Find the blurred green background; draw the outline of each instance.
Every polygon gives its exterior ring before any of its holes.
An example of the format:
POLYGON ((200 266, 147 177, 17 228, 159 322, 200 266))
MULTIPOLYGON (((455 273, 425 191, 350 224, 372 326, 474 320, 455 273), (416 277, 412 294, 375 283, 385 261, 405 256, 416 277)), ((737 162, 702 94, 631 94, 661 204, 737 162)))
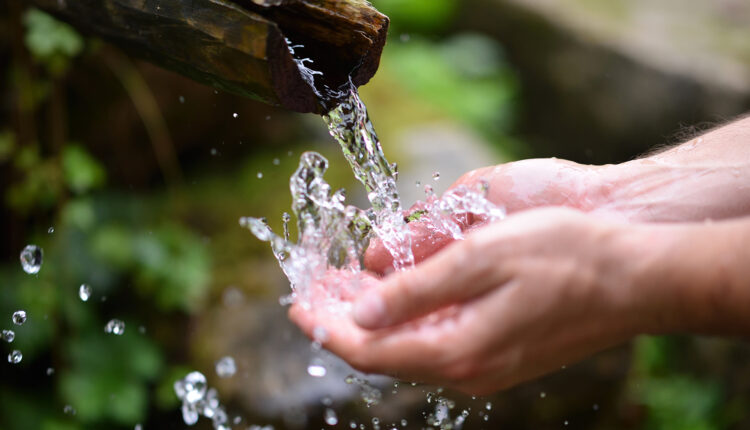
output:
MULTIPOLYGON (((335 372, 319 381, 304 374, 306 343, 287 321, 277 299, 289 289, 268 248, 238 226, 240 216, 265 216, 279 230, 281 213, 290 207, 287 181, 303 151, 318 150, 332 161, 327 180, 361 201, 361 191, 318 117, 287 112, 215 90, 133 58, 99 40, 91 38, 18 0, 0 3, 0 329, 15 329, 15 341, 0 343, 0 429, 71 429, 184 428, 171 384, 194 368, 205 373, 243 429, 253 424, 272 424, 277 428, 321 428, 327 390, 332 390, 342 428, 352 419, 367 424, 375 413, 391 422, 407 417, 410 428, 424 428, 425 387, 406 388, 396 397, 388 387, 380 410, 363 408, 352 393, 335 388, 335 372), (18 260, 20 250, 32 243, 44 248, 44 263, 39 275, 24 274, 18 260), (240 372, 230 380, 217 380, 212 365, 225 354, 236 358, 240 372), (123 337, 104 334, 105 323, 116 317, 127 324, 123 337), (24 326, 12 326, 11 313, 25 309, 30 317, 24 326), (77 290, 83 282, 92 286, 92 299, 82 303, 77 290), (20 364, 8 364, 4 356, 16 348, 24 354, 20 364)), ((402 193, 408 202, 420 197, 415 182, 432 181, 432 171, 442 172, 437 188, 444 188, 464 170, 525 157, 557 156, 591 164, 626 161, 656 145, 678 142, 687 126, 706 127, 750 109, 750 37, 746 36, 750 7, 745 1, 629 1, 378 0, 373 4, 392 18, 392 27, 378 74, 361 91, 390 160, 400 163, 402 193)), ((536 381, 482 400, 449 393, 461 407, 473 408, 465 428, 750 429, 750 349, 745 343, 722 339, 670 337, 641 339, 536 381), (489 399, 494 405, 487 422, 478 413, 489 399)))

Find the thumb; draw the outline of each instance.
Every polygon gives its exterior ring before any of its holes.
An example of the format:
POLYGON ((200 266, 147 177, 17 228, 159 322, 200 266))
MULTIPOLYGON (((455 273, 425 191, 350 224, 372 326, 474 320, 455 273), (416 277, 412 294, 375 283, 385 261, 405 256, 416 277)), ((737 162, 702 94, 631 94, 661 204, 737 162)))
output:
POLYGON ((438 310, 449 305, 469 300, 483 293, 494 286, 501 284, 503 280, 497 265, 489 253, 484 251, 475 237, 470 237, 466 240, 452 243, 443 250, 409 271, 396 273, 384 279, 381 284, 366 291, 354 302, 353 317, 356 323, 365 329, 377 329, 397 325, 438 310))

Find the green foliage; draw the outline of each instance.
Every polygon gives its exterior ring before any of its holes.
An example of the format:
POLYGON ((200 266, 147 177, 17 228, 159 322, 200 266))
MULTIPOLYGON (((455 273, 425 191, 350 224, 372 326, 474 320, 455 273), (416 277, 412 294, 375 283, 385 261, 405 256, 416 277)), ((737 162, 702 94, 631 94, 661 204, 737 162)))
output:
POLYGON ((406 217, 405 220, 408 223, 412 222, 417 221, 428 212, 426 210, 415 210, 406 217))
POLYGON ((393 43, 385 53, 382 66, 385 72, 397 76, 397 82, 405 87, 411 93, 452 118, 456 118, 481 131, 493 141, 497 141, 507 134, 513 119, 513 102, 517 92, 517 80, 503 60, 501 47, 494 41, 478 34, 462 34, 437 43, 415 37, 407 43, 393 43))
POLYGON ((62 193, 61 169, 58 162, 53 159, 42 159, 37 145, 28 145, 20 148, 15 154, 13 160, 13 165, 21 174, 21 179, 7 187, 5 198, 8 206, 22 213, 27 213, 33 210, 46 210, 52 208, 58 201, 62 193))
POLYGON ((718 417, 718 409, 721 399, 721 391, 716 383, 705 382, 697 380, 688 376, 674 376, 670 377, 649 379, 641 382, 636 390, 636 394, 643 405, 648 407, 649 414, 646 428, 668 430, 710 430, 723 428, 718 417))
POLYGON ((85 422, 113 421, 122 424, 133 424, 143 419, 147 406, 148 393, 146 383, 155 380, 164 365, 159 351, 153 343, 138 333, 136 326, 126 326, 125 334, 121 336, 107 335, 101 330, 96 330, 80 338, 70 339, 65 345, 70 362, 74 364, 69 369, 65 369, 60 378, 60 393, 76 410, 78 419, 85 422))
POLYGON ((145 232, 136 232, 117 225, 106 226, 93 235, 92 248, 102 260, 123 273, 129 273, 134 277, 138 290, 146 297, 155 299, 160 308, 167 310, 179 309, 186 311, 194 310, 201 303, 208 284, 210 268, 208 255, 202 243, 189 232, 177 225, 167 224, 145 232))
POLYGON ((70 26, 37 9, 32 8, 27 11, 24 17, 24 23, 27 29, 25 39, 26 47, 37 61, 45 65, 51 76, 61 76, 68 68, 70 60, 83 50, 84 44, 82 37, 70 26))
POLYGON ((9 160, 15 149, 16 144, 15 139, 15 135, 12 131, 4 130, 0 132, 0 163, 2 163, 9 160))
POLYGON ((81 146, 76 144, 69 144, 64 149, 62 155, 62 163, 63 175, 69 189, 76 194, 81 194, 92 190, 104 184, 106 176, 104 168, 81 146))
POLYGON ((372 0, 373 5, 382 12, 390 17, 392 28, 398 31, 403 31, 430 32, 434 32, 444 29, 451 21, 459 5, 459 0, 372 0))
POLYGON ((631 383, 631 396, 635 402, 646 407, 649 413, 645 424, 647 429, 682 430, 710 430, 724 428, 720 408, 723 397, 720 383, 704 379, 699 379, 679 369, 686 347, 680 338, 672 337, 642 337, 637 340, 636 345, 633 366, 635 378, 631 383))

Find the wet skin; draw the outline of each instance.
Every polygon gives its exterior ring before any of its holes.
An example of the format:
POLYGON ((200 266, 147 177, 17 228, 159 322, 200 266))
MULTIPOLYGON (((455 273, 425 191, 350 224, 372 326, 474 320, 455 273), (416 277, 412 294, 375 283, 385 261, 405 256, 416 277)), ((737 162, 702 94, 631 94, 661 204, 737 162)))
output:
MULTIPOLYGON (((483 169, 466 174, 456 184, 468 184, 484 179, 490 182, 489 199, 508 208, 508 219, 488 225, 473 219, 465 220, 466 240, 454 243, 446 237, 433 237, 418 221, 410 225, 417 266, 411 270, 391 274, 391 259, 378 243, 369 248, 365 263, 372 272, 359 274, 360 289, 352 295, 353 313, 331 314, 321 307, 292 306, 289 316, 310 336, 315 327, 326 327, 329 337, 323 345, 362 371, 394 375, 402 379, 435 383, 476 394, 490 393, 549 372, 642 333, 692 332, 750 336, 750 320, 745 315, 750 302, 750 249, 750 145, 750 121, 742 120, 703 136, 698 140, 650 158, 612 166, 584 166, 561 160, 529 160, 483 169), (709 217, 725 221, 702 222, 709 217)), ((316 287, 322 292, 336 273, 316 287)))

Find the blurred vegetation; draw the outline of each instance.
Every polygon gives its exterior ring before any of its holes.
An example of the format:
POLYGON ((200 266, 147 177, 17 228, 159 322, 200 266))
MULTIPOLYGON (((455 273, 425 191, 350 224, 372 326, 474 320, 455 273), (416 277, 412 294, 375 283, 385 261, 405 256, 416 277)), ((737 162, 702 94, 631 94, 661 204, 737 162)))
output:
MULTIPOLYGON (((191 348, 191 324, 208 308, 216 305, 225 286, 236 285, 252 298, 268 298, 284 293, 261 281, 249 263, 275 264, 265 246, 240 230, 236 221, 243 215, 268 216, 273 227, 280 230, 280 214, 290 207, 287 182, 301 151, 315 149, 331 159, 330 183, 357 190, 341 156, 330 143, 321 122, 220 94, 140 64, 136 67, 120 60, 124 54, 96 40, 86 39, 69 26, 44 13, 13 1, 0 8, 0 18, 9 36, 1 44, 3 88, 8 94, 0 112, 0 217, 5 241, 0 247, 0 329, 15 329, 16 340, 0 349, 4 354, 18 348, 25 355, 21 364, 0 363, 0 429, 71 430, 89 428, 131 428, 141 422, 148 428, 181 427, 171 383, 196 367, 205 369, 210 363, 196 363, 191 348), (38 276, 22 273, 17 254, 29 242, 44 248, 44 264, 38 276), (104 333, 103 326, 114 317, 127 323, 122 337, 104 333), (184 172, 184 180, 159 158, 165 145, 184 172), (29 312, 27 324, 11 327, 10 315, 19 308, 29 312), (144 97, 162 108, 157 113, 132 107, 144 97), (78 286, 90 283, 94 293, 87 303, 78 299, 78 286), (155 133, 148 126, 164 122, 169 128, 155 133)), ((522 157, 528 150, 512 133, 523 94, 517 75, 497 40, 476 32, 455 32, 452 26, 461 3, 457 0, 378 0, 373 3, 391 17, 393 26, 378 75, 363 91, 390 157, 399 149, 387 147, 388 136, 415 122, 449 121, 474 130, 506 158, 522 157)), ((634 347, 634 361, 620 409, 612 406, 603 422, 628 422, 631 429, 725 429, 748 416, 739 405, 748 395, 730 390, 727 373, 700 372, 701 366, 683 358, 698 348, 683 338, 643 338, 634 347)), ((202 356, 221 356, 220 350, 202 356)), ((518 418, 537 423, 532 416, 518 418)))

